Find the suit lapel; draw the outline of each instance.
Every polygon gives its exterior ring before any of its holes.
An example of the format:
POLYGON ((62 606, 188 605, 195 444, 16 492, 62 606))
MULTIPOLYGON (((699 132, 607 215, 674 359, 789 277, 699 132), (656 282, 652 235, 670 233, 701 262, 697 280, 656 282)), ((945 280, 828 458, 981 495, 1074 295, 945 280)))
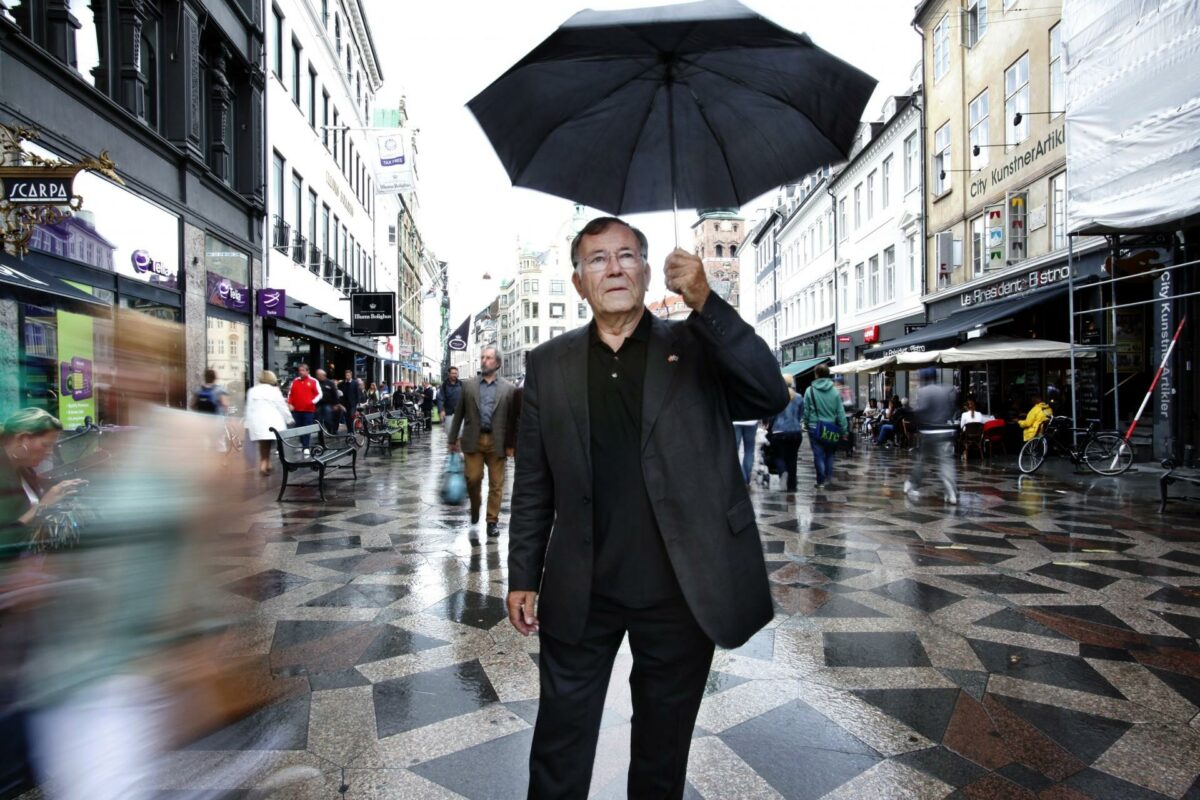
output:
POLYGON ((650 338, 647 349, 647 358, 643 389, 642 430, 641 445, 644 450, 651 432, 678 370, 677 360, 669 360, 673 353, 674 335, 672 327, 652 314, 650 338))
POLYGON ((588 326, 583 326, 576 331, 566 348, 565 357, 560 360, 558 365, 562 375, 563 385, 581 442, 585 462, 590 472, 591 465, 590 446, 590 423, 588 397, 588 326))

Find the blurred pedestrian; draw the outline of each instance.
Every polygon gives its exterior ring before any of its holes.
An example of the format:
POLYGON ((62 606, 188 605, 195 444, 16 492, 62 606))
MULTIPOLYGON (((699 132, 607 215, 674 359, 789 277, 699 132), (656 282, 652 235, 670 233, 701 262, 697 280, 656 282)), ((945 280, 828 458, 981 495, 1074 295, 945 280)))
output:
POLYGON ((841 440, 847 433, 847 419, 840 392, 834 386, 828 365, 820 364, 814 369, 815 379, 805 392, 803 411, 804 428, 808 432, 813 453, 816 476, 815 488, 820 489, 832 481, 834 455, 841 440))
MULTIPOLYGON (((322 388, 315 378, 310 375, 308 363, 300 363, 297 368, 298 374, 291 384, 288 395, 287 404, 293 415, 295 426, 302 427, 312 425, 316 418, 316 403, 322 398, 322 388)), ((300 437, 302 448, 308 448, 310 444, 310 435, 306 434, 300 437)))
POLYGON ((256 442, 259 460, 259 473, 265 475, 270 474, 271 470, 270 461, 271 447, 275 440, 271 427, 282 432, 295 420, 278 388, 277 376, 269 370, 263 370, 258 377, 258 382, 247 391, 244 418, 247 439, 256 442))
POLYGON ((447 380, 443 383, 444 413, 446 417, 452 416, 456 412, 462 389, 462 384, 459 380, 459 370, 455 367, 450 367, 447 374, 447 380))
POLYGON ((804 427, 804 399, 794 389, 794 378, 790 374, 782 376, 788 388, 789 402, 782 412, 772 419, 769 426, 768 435, 774 460, 775 472, 785 479, 785 492, 796 492, 798 482, 797 473, 798 453, 802 443, 804 427))
MULTIPOLYGON (((339 383, 337 388, 340 394, 340 404, 343 410, 341 416, 349 432, 354 432, 354 419, 358 412, 358 406, 363 400, 363 394, 359 382, 354 376, 352 370, 347 369, 344 374, 344 380, 339 383)), ((330 432, 337 432, 338 424, 336 421, 330 432)))
POLYGON ((926 367, 919 371, 921 385, 916 394, 913 408, 920 439, 909 477, 904 484, 904 492, 911 497, 919 497, 919 489, 927 469, 932 465, 945 488, 945 499, 947 503, 956 504, 958 500, 955 460, 953 451, 958 428, 958 422, 953 390, 938 383, 936 367, 926 367))
POLYGON ((735 434, 735 445, 741 449, 741 467, 746 486, 750 486, 754 461, 755 439, 757 429, 759 424, 758 420, 742 420, 733 422, 735 434))
POLYGON ((326 370, 318 369, 315 374, 317 382, 321 389, 320 398, 316 405, 317 419, 326 431, 336 432, 339 426, 339 420, 341 411, 340 392, 335 382, 327 376, 326 370))
POLYGON ((227 390, 217 383, 217 373, 212 368, 204 369, 203 383, 194 394, 191 409, 203 413, 226 415, 228 412, 229 403, 227 390))

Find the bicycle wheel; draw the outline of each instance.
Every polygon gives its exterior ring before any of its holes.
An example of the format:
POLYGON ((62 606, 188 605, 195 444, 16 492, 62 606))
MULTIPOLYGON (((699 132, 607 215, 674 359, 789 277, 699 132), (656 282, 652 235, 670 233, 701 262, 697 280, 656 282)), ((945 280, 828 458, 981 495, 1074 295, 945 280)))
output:
POLYGON ((1018 461, 1019 470, 1025 474, 1030 474, 1039 468, 1046 458, 1048 446, 1046 440, 1042 437, 1038 436, 1024 443, 1019 454, 1018 461))
POLYGON ((1083 461, 1088 467, 1098 474, 1109 476, 1119 475, 1129 469, 1135 459, 1132 445, 1116 434, 1099 434, 1089 439, 1084 446, 1083 461))

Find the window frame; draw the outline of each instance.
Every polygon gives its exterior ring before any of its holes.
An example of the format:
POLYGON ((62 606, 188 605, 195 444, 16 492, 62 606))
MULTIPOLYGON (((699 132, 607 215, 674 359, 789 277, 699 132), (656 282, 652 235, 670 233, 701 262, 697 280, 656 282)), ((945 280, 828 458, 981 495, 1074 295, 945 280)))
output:
POLYGON ((952 140, 951 123, 948 121, 934 131, 934 155, 930 162, 933 170, 932 178, 933 198, 939 198, 949 193, 953 189, 952 154, 952 140), (944 144, 939 147, 939 140, 942 136, 945 131, 944 144), (945 178, 941 177, 944 171, 945 178))
POLYGON ((945 14, 933 29, 932 44, 933 54, 932 52, 933 74, 935 83, 949 72, 950 53, 949 40, 949 14, 945 14))
POLYGON ((1029 118, 1030 106, 1030 55, 1027 50, 1004 70, 1005 100, 1005 139, 1006 151, 1017 147, 1029 138, 1031 131, 1029 118), (1012 121, 1017 113, 1022 113, 1021 125, 1013 125, 1012 121), (1014 76, 1011 84, 1013 88, 1010 91, 1010 73, 1014 76), (1022 68, 1024 73, 1023 83, 1021 79, 1022 68))
POLYGON ((1048 98, 1050 118, 1053 119, 1065 112, 1065 77, 1063 73, 1063 66, 1061 35, 1061 21, 1056 23, 1049 30, 1048 98))
POLYGON ((990 138, 989 134, 990 110, 989 90, 986 86, 982 91, 973 98, 968 104, 969 143, 971 149, 969 153, 971 170, 977 171, 989 163, 990 138), (980 156, 974 156, 974 148, 977 144, 980 149, 980 156), (982 116, 977 116, 978 110, 982 104, 982 116))
POLYGON ((881 179, 881 209, 887 209, 890 204, 890 196, 891 168, 893 161, 893 155, 889 154, 882 162, 880 171, 881 179))

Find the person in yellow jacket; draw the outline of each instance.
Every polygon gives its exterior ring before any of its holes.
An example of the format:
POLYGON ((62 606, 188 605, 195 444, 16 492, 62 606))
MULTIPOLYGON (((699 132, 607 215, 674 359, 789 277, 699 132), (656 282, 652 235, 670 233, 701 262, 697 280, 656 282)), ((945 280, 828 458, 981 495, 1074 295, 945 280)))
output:
POLYGON ((1024 420, 1018 420, 1018 424, 1023 430, 1023 440, 1028 441, 1036 436, 1042 424, 1049 421, 1053 416, 1053 409, 1044 402, 1041 395, 1033 395, 1033 406, 1024 420))

